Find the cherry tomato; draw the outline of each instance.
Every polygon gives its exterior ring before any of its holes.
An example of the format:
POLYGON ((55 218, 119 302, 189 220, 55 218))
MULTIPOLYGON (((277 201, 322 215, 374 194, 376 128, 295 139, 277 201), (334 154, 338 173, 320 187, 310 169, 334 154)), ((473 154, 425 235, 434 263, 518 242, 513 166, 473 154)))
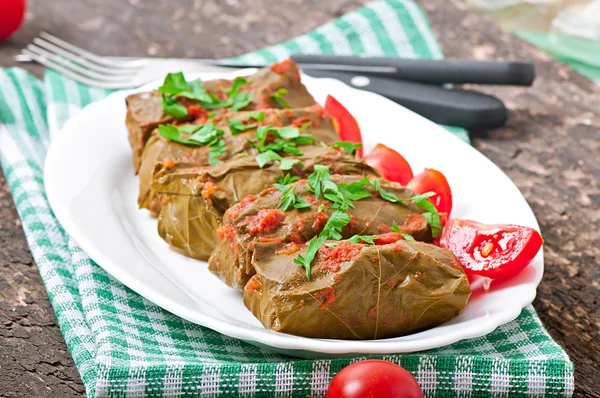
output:
POLYGON ((369 397, 402 398, 422 398, 423 394, 417 382, 411 374, 401 367, 393 363, 381 360, 367 360, 355 363, 343 369, 334 377, 327 391, 326 398, 365 398, 369 397))
POLYGON ((24 19, 26 7, 26 0, 0 0, 0 40, 6 39, 16 32, 21 25, 24 19))
POLYGON ((413 173, 409 163, 396 151, 382 144, 377 144, 375 147, 364 159, 367 164, 379 171, 384 178, 388 180, 397 182, 405 186, 413 177, 413 173))
MULTIPOLYGON (((339 136, 340 140, 356 143, 362 143, 362 138, 360 128, 356 120, 346 108, 338 101, 330 95, 328 95, 325 104, 324 109, 328 115, 332 117, 334 121, 334 125, 339 136)), ((363 151, 362 147, 357 150, 358 156, 363 157, 363 151)))
POLYGON ((447 180, 442 173, 434 169, 426 169, 414 177, 407 185, 408 188, 419 194, 430 192, 434 192, 437 194, 429 198, 440 213, 445 213, 449 216, 452 209, 452 193, 447 180))
POLYGON ((464 267, 468 275, 479 275, 495 279, 505 279, 515 276, 531 262, 543 244, 543 240, 539 232, 531 228, 517 225, 489 225, 467 220, 450 220, 444 231, 440 242, 441 246, 451 250, 464 267))

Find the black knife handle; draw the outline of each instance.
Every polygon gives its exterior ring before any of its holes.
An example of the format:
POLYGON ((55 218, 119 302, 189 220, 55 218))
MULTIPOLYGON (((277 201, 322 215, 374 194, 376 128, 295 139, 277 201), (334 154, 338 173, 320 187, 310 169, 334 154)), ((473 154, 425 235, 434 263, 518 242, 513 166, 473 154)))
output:
POLYGON ((462 83, 531 86, 535 77, 535 72, 533 63, 517 62, 461 60, 457 59, 438 60, 416 59, 407 59, 387 57, 370 57, 297 54, 290 57, 305 70, 311 69, 311 64, 320 64, 319 68, 323 68, 323 65, 342 65, 357 67, 364 71, 364 67, 375 67, 380 68, 385 67, 396 68, 386 72, 378 72, 377 75, 393 75, 397 78, 405 80, 435 84, 452 83, 462 83))
POLYGON ((387 78, 376 76, 362 76, 357 79, 355 74, 340 72, 306 70, 306 74, 316 77, 331 77, 342 81, 351 86, 376 93, 396 102, 436 123, 460 127, 470 130, 476 131, 503 126, 507 119, 507 111, 503 103, 496 97, 468 90, 448 89, 438 86, 387 78))

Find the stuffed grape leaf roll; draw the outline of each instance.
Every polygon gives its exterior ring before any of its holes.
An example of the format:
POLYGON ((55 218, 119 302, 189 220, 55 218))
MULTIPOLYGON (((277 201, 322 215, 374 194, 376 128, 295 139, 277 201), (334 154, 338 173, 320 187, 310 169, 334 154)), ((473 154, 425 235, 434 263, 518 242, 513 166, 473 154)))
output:
POLYGON ((282 253, 277 244, 257 242, 253 252, 253 264, 256 273, 244 287, 244 303, 266 328, 280 332, 313 338, 348 339, 380 339, 400 336, 435 327, 455 317, 466 305, 470 295, 470 286, 462 266, 449 250, 428 243, 399 240, 385 245, 365 245, 342 241, 335 247, 322 246, 319 251, 311 268, 310 280, 306 276, 304 270, 294 263, 294 258, 306 252, 306 247, 293 254, 282 253))
MULTIPOLYGON (((297 251, 306 242, 320 233, 329 219, 336 210, 331 208, 332 203, 322 198, 317 199, 314 193, 309 192, 306 179, 289 184, 293 191, 287 193, 275 188, 268 189, 257 195, 248 196, 226 211, 223 218, 223 226, 218 229, 219 243, 209 260, 209 269, 223 280, 229 286, 241 291, 255 272, 255 248, 262 243, 274 243, 279 246, 281 253, 297 251), (284 211, 281 205, 286 196, 292 196, 295 202, 310 204, 301 208, 291 207, 284 211)), ((433 239, 431 229, 426 219, 421 214, 425 211, 408 201, 393 204, 383 199, 375 193, 353 203, 353 207, 349 208, 350 222, 342 229, 341 234, 344 239, 357 235, 371 235, 389 232, 392 225, 398 225, 401 232, 410 235, 417 240, 429 242, 433 239)), ((415 195, 411 190, 398 184, 381 180, 381 185, 389 192, 401 199, 408 199, 415 195)), ((359 176, 335 175, 336 170, 332 169, 332 182, 336 184, 346 184, 362 180, 359 176)))
MULTIPOLYGON (((158 231, 161 237, 174 248, 179 250, 186 256, 206 260, 218 244, 217 228, 221 225, 222 217, 226 210, 238 202, 247 203, 246 195, 272 191, 274 183, 286 174, 277 162, 272 162, 261 168, 256 161, 255 155, 233 159, 219 165, 199 167, 183 163, 176 164, 171 167, 158 163, 155 172, 152 187, 161 198, 162 205, 158 220, 158 231)), ((304 155, 287 157, 302 162, 289 171, 291 175, 302 177, 312 173, 315 164, 329 165, 333 172, 362 176, 372 176, 377 175, 376 171, 355 157, 336 149, 319 146, 301 147, 304 155)))

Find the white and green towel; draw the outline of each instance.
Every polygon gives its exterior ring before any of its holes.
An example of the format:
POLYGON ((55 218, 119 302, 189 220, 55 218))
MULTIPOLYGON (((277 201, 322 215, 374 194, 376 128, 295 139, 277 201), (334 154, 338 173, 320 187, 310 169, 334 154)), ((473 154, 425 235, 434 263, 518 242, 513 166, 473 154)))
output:
MULTIPOLYGON (((115 280, 89 258, 65 232, 54 216, 46 198, 42 179, 44 158, 49 144, 67 119, 78 113, 86 104, 103 99, 109 92, 84 86, 48 70, 43 83, 19 68, 0 70, 0 160, 14 199, 31 250, 44 282, 66 343, 84 382, 88 397, 128 397, 157 396, 180 397, 213 396, 323 396, 332 377, 351 362, 366 358, 305 360, 282 356, 250 345, 181 319, 148 301, 115 280)), ((463 341, 427 352, 382 356, 387 360, 400 364, 416 377, 426 396, 570 396, 573 392, 573 365, 565 352, 546 332, 532 307, 527 307, 516 320, 499 328, 485 337, 463 341)), ((243 56, 252 61, 269 62, 284 58, 291 53, 367 54, 416 58, 442 58, 441 53, 422 10, 410 0, 381 0, 359 9, 298 38, 243 56)), ((454 133, 466 136, 461 129, 450 129, 454 133)))

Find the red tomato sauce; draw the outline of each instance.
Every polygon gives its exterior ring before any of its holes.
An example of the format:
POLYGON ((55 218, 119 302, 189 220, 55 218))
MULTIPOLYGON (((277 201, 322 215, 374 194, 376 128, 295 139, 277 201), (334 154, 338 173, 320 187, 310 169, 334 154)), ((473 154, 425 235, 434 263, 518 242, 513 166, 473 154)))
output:
POLYGON ((335 247, 329 247, 324 245, 319 249, 318 256, 318 268, 327 271, 336 272, 340 270, 340 265, 353 259, 360 253, 362 247, 347 241, 342 241, 335 247))
POLYGON ((317 212, 315 213, 314 214, 314 218, 312 226, 312 230, 315 232, 320 232, 324 227, 328 219, 328 215, 323 212, 317 212))
POLYGON ((321 302, 317 309, 321 310, 326 308, 329 305, 334 302, 336 298, 336 294, 335 289, 331 286, 329 286, 315 293, 314 296, 317 300, 317 301, 321 302))
POLYGON ((271 71, 279 75, 282 75, 286 73, 291 68, 293 64, 292 60, 288 59, 287 59, 277 63, 273 63, 270 67, 271 71))
POLYGON ((230 221, 232 221, 236 220, 246 207, 251 203, 257 200, 259 198, 255 195, 248 195, 242 199, 239 203, 233 206, 229 209, 229 213, 228 217, 230 221))
POLYGON ((261 209, 256 215, 248 217, 246 221, 248 231, 250 235, 269 234, 275 231, 282 223, 286 216, 284 212, 276 209, 261 209))

